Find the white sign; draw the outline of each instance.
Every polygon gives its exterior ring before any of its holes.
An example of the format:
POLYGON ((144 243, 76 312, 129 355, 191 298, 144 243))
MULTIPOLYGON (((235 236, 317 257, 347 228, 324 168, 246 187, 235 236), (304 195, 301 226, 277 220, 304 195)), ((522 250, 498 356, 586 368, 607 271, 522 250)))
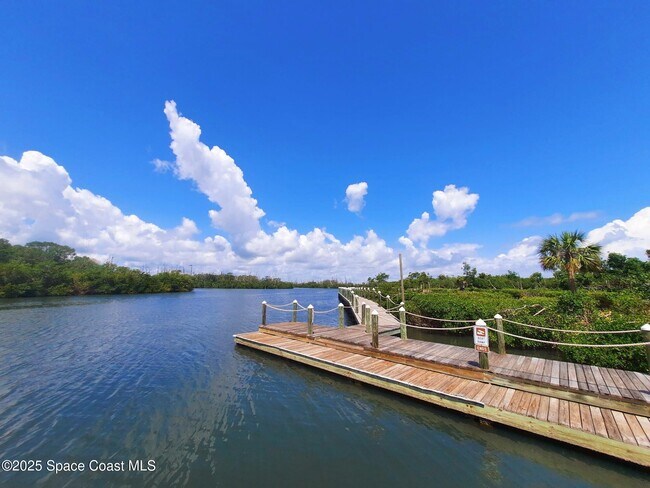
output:
POLYGON ((475 350, 482 352, 489 352, 489 342, 488 329, 484 321, 478 320, 475 325, 473 330, 474 334, 474 340, 475 350))

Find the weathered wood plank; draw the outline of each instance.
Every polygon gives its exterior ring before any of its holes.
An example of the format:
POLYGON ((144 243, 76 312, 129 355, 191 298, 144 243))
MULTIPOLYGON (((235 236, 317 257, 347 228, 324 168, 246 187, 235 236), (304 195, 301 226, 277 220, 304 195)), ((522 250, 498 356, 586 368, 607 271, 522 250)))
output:
POLYGON ((591 413, 589 406, 584 404, 579 404, 580 413, 582 426, 582 430, 587 431, 585 432, 595 433, 595 431, 591 413))
POLYGON ((625 419, 638 445, 650 447, 650 440, 643 429, 638 420, 637 416, 629 414, 623 413, 625 419))
POLYGON ((610 437, 607 430, 605 421, 600 408, 591 406, 589 408, 594 428, 596 434, 603 437, 610 437))

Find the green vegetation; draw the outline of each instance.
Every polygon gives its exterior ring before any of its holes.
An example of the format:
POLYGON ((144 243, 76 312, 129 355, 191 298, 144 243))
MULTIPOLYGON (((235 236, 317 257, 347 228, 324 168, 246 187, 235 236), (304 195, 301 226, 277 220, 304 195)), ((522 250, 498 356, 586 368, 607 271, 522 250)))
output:
POLYGON ((601 250, 601 246, 593 244, 585 245, 585 234, 574 230, 574 232, 564 232, 559 236, 553 235, 546 238, 542 243, 539 249, 540 262, 542 269, 555 271, 563 269, 567 272, 569 283, 569 287, 572 292, 576 292, 576 285, 575 281, 576 275, 580 270, 589 271, 596 271, 600 270, 602 266, 600 254, 601 250))
POLYGON ((87 257, 77 256, 75 250, 70 247, 50 242, 31 242, 25 245, 13 245, 5 239, 0 239, 0 298, 110 294, 133 294, 190 291, 194 288, 271 289, 300 287, 309 288, 333 288, 350 285, 335 280, 313 281, 301 283, 292 283, 269 277, 260 278, 250 275, 235 275, 231 273, 186 275, 177 270, 159 273, 154 275, 109 263, 100 264, 87 257))
POLYGON ((262 278, 252 275, 235 275, 232 273, 223 273, 219 274, 199 274, 192 276, 193 281, 195 288, 214 288, 237 289, 279 289, 302 288, 337 288, 341 286, 349 286, 349 283, 342 283, 335 280, 312 281, 296 283, 283 281, 278 278, 266 277, 262 278))
MULTIPOLYGON (((442 276, 434 277, 422 272, 411 273, 404 281, 406 310, 419 315, 444 319, 466 320, 489 319, 498 313, 505 319, 504 330, 510 333, 535 339, 564 343, 583 344, 618 344, 643 342, 643 336, 637 332, 614 334, 567 333, 531 328, 507 322, 512 321, 560 330, 608 331, 639 330, 640 326, 650 321, 650 262, 613 253, 601 263, 595 248, 587 258, 566 252, 581 263, 578 267, 574 262, 569 270, 565 264, 571 260, 559 260, 553 277, 544 278, 541 273, 534 273, 528 277, 520 277, 517 273, 509 272, 503 275, 489 275, 478 271, 464 262, 461 277, 442 276)), ((530 349, 555 349, 567 361, 640 371, 647 371, 644 347, 598 348, 584 348, 568 346, 556 346, 505 336, 507 347, 530 349)), ((389 282, 385 272, 367 280, 367 285, 379 289, 384 295, 388 294, 396 301, 400 295, 399 282, 389 282)), ((457 325, 408 316, 409 323, 438 327, 457 325)), ((571 239, 582 240, 580 233, 571 233, 571 239)), ((491 332, 491 342, 496 343, 495 334, 491 332)), ((562 245, 564 234, 556 240, 562 245)), ((466 330, 448 333, 467 334, 466 330)), ((553 246, 542 246, 545 250, 553 248, 553 246)), ((548 255, 557 256, 554 251, 548 255)))
POLYGON ((293 288, 293 284, 279 280, 278 278, 273 278, 269 277, 259 278, 253 275, 235 275, 231 273, 224 273, 220 274, 198 274, 191 277, 196 288, 213 288, 236 289, 270 289, 293 288))
POLYGON ((23 297, 79 295, 152 293, 191 291, 194 286, 190 277, 177 271, 165 272, 154 275, 108 263, 99 264, 87 257, 77 256, 74 249, 50 242, 31 242, 25 245, 11 245, 6 239, 0 239, 0 297, 23 297))

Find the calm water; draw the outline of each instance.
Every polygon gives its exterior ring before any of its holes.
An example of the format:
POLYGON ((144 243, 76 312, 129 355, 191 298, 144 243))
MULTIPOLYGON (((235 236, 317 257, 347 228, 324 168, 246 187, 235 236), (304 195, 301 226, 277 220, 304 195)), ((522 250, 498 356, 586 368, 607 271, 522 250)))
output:
MULTIPOLYGON (((98 297, 8 300, 0 301, 0 459, 69 462, 155 460, 155 472, 112 472, 52 473, 12 473, 0 472, 0 482, 6 486, 279 486, 283 487, 508 486, 604 486, 627 487, 642 486, 650 480, 648 472, 503 428, 482 426, 474 420, 247 349, 233 346, 233 333, 256 330, 262 300, 283 304, 295 299, 322 310, 336 306, 335 290, 199 290, 188 294, 123 297, 98 297)), ((318 322, 334 324, 337 317, 320 315, 318 322)), ((281 320, 282 314, 270 313, 269 320, 281 320)))

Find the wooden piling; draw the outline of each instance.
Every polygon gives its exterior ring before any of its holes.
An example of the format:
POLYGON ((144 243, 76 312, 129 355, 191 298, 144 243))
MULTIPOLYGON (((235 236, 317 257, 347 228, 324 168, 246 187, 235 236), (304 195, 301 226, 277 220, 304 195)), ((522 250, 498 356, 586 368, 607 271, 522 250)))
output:
POLYGON ((264 301, 262 303, 262 325, 266 325, 267 323, 267 303, 268 302, 264 301))
POLYGON ((292 304, 293 308, 292 315, 292 320, 293 322, 297 322, 297 314, 298 304, 297 300, 293 300, 292 304))
POLYGON ((377 310, 373 310, 371 314, 371 320, 372 338, 372 342, 371 344, 373 348, 378 348, 379 342, 379 337, 378 318, 378 314, 377 310))
POLYGON ((401 339, 407 339, 406 315, 404 306, 401 306, 399 310, 400 326, 400 335, 401 339))
POLYGON ((366 333, 370 333, 371 331, 371 326, 370 311, 371 313, 370 307, 366 307, 365 312, 366 313, 362 316, 362 320, 365 327, 366 333))
MULTIPOLYGON (((366 309, 367 307, 365 302, 362 302, 361 307, 361 320, 365 325, 366 309)), ((366 323, 366 332, 368 332, 368 327, 366 323)))
POLYGON ((308 315, 307 326, 307 331, 308 335, 313 335, 313 325, 314 309, 313 305, 309 304, 307 308, 308 315))
MULTIPOLYGON (((650 324, 644 324, 641 328, 641 329, 644 339, 645 342, 650 342, 650 324)), ((645 346, 647 359, 648 363, 648 369, 650 373, 650 344, 649 344, 645 346)))
POLYGON ((338 305, 338 327, 341 329, 345 328, 344 327, 344 306, 341 302, 338 305))
MULTIPOLYGON (((488 353, 486 352, 478 352, 479 364, 480 369, 489 370, 489 360, 488 353)), ((482 319, 480 319, 476 321, 475 326, 481 326, 485 328, 486 324, 482 319)), ((475 327, 474 331, 476 335, 476 327, 475 327)))
POLYGON ((497 334, 498 346, 498 354, 506 354, 505 343, 505 336, 503 332, 503 320, 501 314, 496 314, 494 317, 497 330, 498 330, 497 334))

